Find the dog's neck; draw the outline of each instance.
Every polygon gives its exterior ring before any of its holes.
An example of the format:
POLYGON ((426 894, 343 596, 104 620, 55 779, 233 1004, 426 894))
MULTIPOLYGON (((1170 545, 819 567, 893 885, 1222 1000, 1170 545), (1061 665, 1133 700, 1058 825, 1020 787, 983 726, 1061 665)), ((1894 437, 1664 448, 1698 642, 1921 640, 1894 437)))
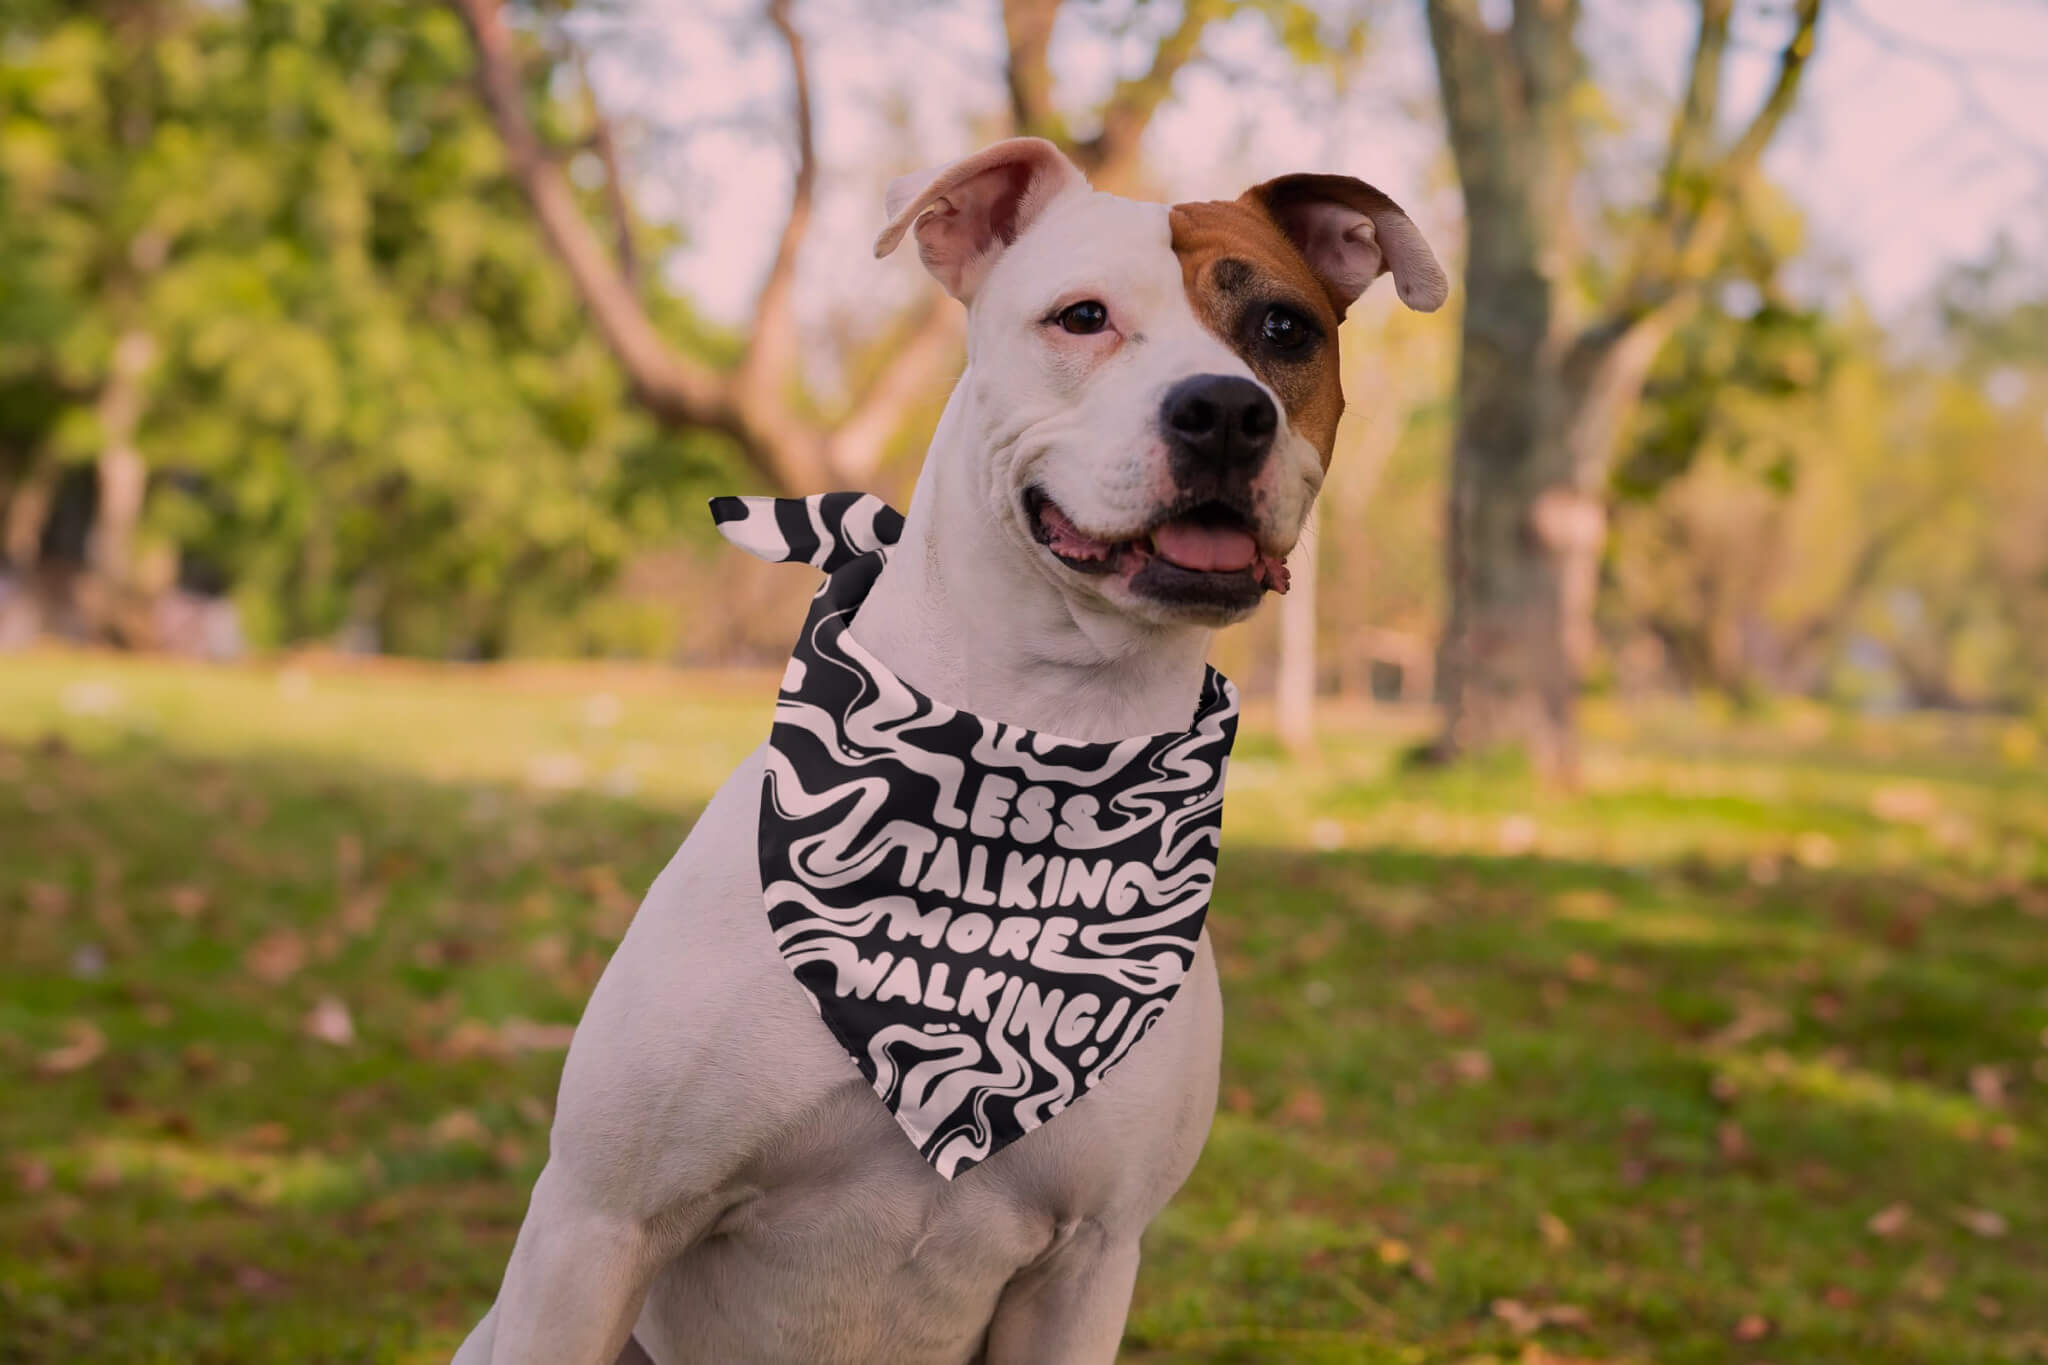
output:
POLYGON ((964 377, 939 424, 924 464, 902 536, 850 629, 854 637, 892 671, 928 696, 986 717, 1078 740, 1099 741, 1184 729, 1198 704, 1211 630, 1196 626, 1156 626, 1074 599, 1009 531, 991 523, 990 501, 976 488, 988 456, 970 444, 987 426, 971 418, 971 381, 964 377))

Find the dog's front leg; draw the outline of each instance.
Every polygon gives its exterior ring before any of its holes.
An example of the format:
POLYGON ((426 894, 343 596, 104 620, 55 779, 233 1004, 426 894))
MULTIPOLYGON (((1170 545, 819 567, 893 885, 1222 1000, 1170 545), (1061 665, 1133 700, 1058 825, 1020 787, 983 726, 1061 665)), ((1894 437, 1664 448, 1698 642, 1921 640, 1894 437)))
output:
POLYGON ((1053 1253, 1012 1280, 1001 1295, 990 1326, 983 1362, 987 1365, 1108 1365, 1116 1359, 1139 1261, 1138 1229, 1116 1233, 1091 1220, 1078 1225, 1053 1253))
POLYGON ((559 1164, 550 1164, 539 1177, 495 1304, 455 1356, 454 1365, 613 1365, 628 1340, 652 1275, 674 1243, 673 1229, 663 1228, 659 1235, 637 1220, 603 1210, 559 1164))

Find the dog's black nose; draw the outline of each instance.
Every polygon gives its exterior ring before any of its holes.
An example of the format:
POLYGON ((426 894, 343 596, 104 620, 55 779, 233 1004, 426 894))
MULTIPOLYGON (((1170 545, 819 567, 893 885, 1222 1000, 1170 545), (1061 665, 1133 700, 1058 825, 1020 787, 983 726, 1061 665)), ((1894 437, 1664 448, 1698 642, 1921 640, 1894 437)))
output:
POLYGON ((1236 376, 1208 374, 1189 377, 1170 388, 1163 401, 1161 417, 1163 434, 1176 457, 1205 472, 1245 472, 1257 468, 1269 452, 1278 423, 1277 409, 1263 388, 1251 380, 1236 376))

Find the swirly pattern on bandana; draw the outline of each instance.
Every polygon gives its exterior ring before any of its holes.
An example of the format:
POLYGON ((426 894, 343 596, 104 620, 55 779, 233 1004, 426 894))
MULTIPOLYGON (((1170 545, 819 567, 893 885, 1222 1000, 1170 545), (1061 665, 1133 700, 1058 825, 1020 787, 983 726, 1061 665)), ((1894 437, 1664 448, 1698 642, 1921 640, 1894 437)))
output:
POLYGON ((759 823, 759 857, 768 923, 779 951, 831 1030, 922 1155, 949 1180, 1058 1114, 1105 1080, 1163 1014, 1192 965, 1215 879, 1225 768, 1237 724, 1237 691, 1210 668, 1186 731, 1085 743, 978 716, 922 695, 866 652, 847 630, 902 530, 902 516, 870 495, 830 494, 803 499, 719 498, 711 506, 722 535, 766 560, 808 563, 826 572, 783 677, 767 756, 759 823))

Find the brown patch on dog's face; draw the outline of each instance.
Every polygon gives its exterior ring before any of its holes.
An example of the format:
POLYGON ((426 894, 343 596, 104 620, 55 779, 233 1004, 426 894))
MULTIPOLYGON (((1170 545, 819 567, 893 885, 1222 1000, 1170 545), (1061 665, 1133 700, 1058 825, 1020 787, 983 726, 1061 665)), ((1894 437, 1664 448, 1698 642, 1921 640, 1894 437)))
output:
POLYGON ((1174 205, 1170 212, 1172 247, 1180 261, 1186 290, 1199 320, 1232 348, 1280 399, 1292 429, 1315 446, 1327 470, 1344 402, 1339 375, 1336 316, 1324 287, 1295 246, 1264 211, 1244 203, 1204 202, 1174 205))

